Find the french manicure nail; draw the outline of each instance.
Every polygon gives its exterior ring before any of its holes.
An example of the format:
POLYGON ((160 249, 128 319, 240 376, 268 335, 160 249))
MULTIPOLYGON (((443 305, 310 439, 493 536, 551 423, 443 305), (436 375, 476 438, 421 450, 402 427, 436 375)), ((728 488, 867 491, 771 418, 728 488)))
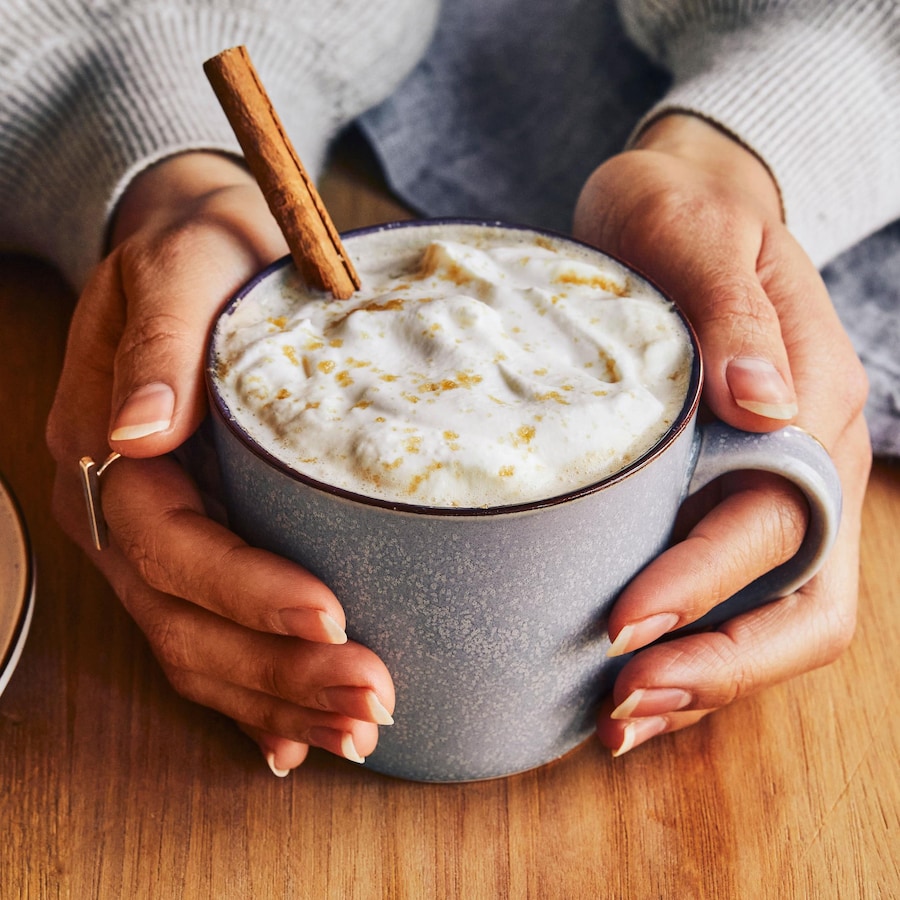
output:
POLYGON ((610 715, 612 719, 624 719, 657 715, 677 711, 689 705, 692 700, 692 695, 685 690, 674 688, 655 688, 651 689, 635 689, 610 715))
POLYGON ((387 708, 383 705, 377 695, 374 691, 367 691, 365 695, 365 699, 373 721, 379 725, 394 725, 394 720, 387 708))
POLYGON ((308 731, 308 741, 313 744, 355 763, 363 764, 366 760, 357 750, 351 732, 325 726, 313 726, 308 731))
POLYGON ((621 629, 607 652, 607 657, 616 657, 644 646, 670 631, 677 625, 679 618, 675 613, 659 613, 627 625, 621 629))
POLYGON ((175 405, 175 396, 171 387, 163 383, 152 383, 138 388, 129 395, 117 416, 112 430, 109 436, 110 441, 126 441, 133 440, 164 431, 170 427, 175 405))
POLYGON ((333 617, 320 610, 299 608, 286 608, 279 611, 279 618, 286 633, 292 636, 313 640, 323 639, 321 642, 333 644, 343 644, 347 642, 348 638, 346 633, 333 617))
POLYGON ((351 733, 343 733, 341 740, 341 752, 342 756, 350 761, 361 764, 365 763, 365 758, 360 755, 355 745, 351 733))
POLYGON ((265 758, 268 765, 273 774, 280 778, 284 778, 289 774, 290 770, 280 768, 276 765, 274 752, 270 751, 265 753, 265 758))
POLYGON ((358 687, 332 686, 321 690, 316 697, 316 702, 321 709, 380 725, 393 725, 394 721, 390 713, 373 690, 358 687))
POLYGON ((625 728, 621 745, 612 752, 613 757, 620 757, 642 743, 663 732, 667 726, 666 718, 659 716, 633 720, 625 728))
POLYGON ((794 418, 798 411, 796 397, 774 365, 767 360, 753 357, 740 357, 730 360, 726 370, 726 380, 735 403, 740 407, 756 414, 769 418, 780 420, 788 420, 794 418))

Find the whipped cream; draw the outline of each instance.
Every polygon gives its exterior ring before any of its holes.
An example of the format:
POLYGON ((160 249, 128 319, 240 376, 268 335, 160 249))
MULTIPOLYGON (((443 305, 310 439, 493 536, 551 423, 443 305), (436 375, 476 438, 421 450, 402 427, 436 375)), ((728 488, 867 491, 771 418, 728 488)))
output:
POLYGON ((589 249, 527 231, 447 223, 381 230, 348 237, 344 243, 361 277, 362 289, 344 302, 305 288, 292 266, 284 266, 256 285, 217 326, 215 375, 221 395, 237 423, 262 447, 293 469, 316 480, 360 494, 390 501, 438 507, 493 507, 551 498, 608 477, 654 446, 676 418, 686 397, 693 353, 685 327, 671 304, 633 273, 589 249))

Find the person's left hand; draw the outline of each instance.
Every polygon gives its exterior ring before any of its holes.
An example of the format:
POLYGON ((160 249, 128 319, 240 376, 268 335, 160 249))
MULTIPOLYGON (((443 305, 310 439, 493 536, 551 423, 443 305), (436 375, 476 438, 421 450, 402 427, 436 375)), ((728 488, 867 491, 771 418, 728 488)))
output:
POLYGON ((798 492, 780 478, 740 472, 705 491, 705 507, 687 503, 678 541, 634 578, 614 605, 608 622, 613 654, 639 651, 623 668, 598 718, 599 739, 619 755, 656 735, 686 727, 741 696, 833 661, 850 642, 855 627, 860 520, 871 455, 863 412, 867 381, 815 267, 782 223, 779 193, 768 171, 753 154, 712 125, 692 116, 670 115, 649 126, 635 147, 599 166, 583 190, 575 213, 575 235, 636 267, 669 294, 687 314, 699 337, 706 374, 703 398, 711 413, 736 428, 766 432, 793 422, 815 435, 830 452, 841 478, 844 500, 841 529, 832 552, 821 572, 795 594, 734 618, 713 631, 648 644, 700 618, 712 607, 796 553, 806 528, 806 507, 798 492))

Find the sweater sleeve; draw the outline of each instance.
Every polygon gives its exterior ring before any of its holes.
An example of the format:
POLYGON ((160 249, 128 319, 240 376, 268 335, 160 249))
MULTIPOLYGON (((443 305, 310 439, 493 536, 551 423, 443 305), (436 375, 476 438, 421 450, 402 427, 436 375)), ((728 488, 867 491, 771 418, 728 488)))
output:
POLYGON ((900 5, 880 0, 619 0, 620 15, 630 36, 674 77, 670 90, 644 118, 635 133, 665 112, 684 111, 704 117, 733 135, 766 162, 780 187, 788 227, 820 267, 852 245, 900 216, 900 5))
POLYGON ((109 215, 132 177, 153 162, 182 151, 202 149, 236 153, 240 151, 202 70, 203 60, 232 45, 245 44, 302 159, 314 178, 319 173, 329 139, 346 123, 387 95, 424 52, 435 23, 437 0, 171 0, 59 0, 52 4, 30 0, 3 0, 0 17, 0 244, 50 259, 78 287, 101 255, 109 215))

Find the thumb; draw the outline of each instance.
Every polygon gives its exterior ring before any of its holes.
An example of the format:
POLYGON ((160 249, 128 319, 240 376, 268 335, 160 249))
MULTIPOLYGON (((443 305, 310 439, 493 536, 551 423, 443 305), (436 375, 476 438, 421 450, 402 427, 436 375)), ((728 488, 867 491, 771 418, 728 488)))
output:
POLYGON ((170 452, 183 443, 198 427, 207 410, 203 376, 207 336, 223 303, 267 262, 284 251, 280 238, 255 244, 243 235, 219 227, 206 230, 190 227, 163 235, 152 243, 126 242, 116 250, 127 310, 124 327, 115 357, 109 443, 112 449, 128 457, 145 458, 170 452))
MULTIPOLYGON (((695 330, 703 356, 705 376, 704 398, 716 416, 738 428, 751 431, 771 431, 792 421, 799 410, 778 313, 764 282, 766 250, 774 226, 723 199, 684 190, 688 180, 671 178, 662 190, 653 192, 651 202, 634 203, 627 218, 609 213, 622 208, 621 178, 610 179, 610 171, 602 171, 584 188, 575 222, 577 235, 635 266, 679 305, 695 330)), ((784 280, 773 272, 768 281, 784 280)))
POLYGON ((143 260, 137 265, 129 257, 128 246, 117 252, 126 303, 126 319, 115 356, 109 442, 112 449, 127 456, 145 458, 170 452, 185 441, 197 428, 206 411, 202 380, 204 345, 210 324, 225 295, 214 279, 199 281, 186 260, 172 259, 169 253, 159 254, 165 263, 143 260))
POLYGON ((691 263, 686 254, 697 251, 692 247, 681 246, 671 255, 655 264, 650 276, 667 289, 686 314, 696 332, 703 358, 705 375, 704 399, 717 417, 740 429, 751 431, 766 431, 785 426, 797 416, 798 404, 778 312, 760 278, 755 265, 760 251, 738 244, 725 256, 702 254, 691 263))
POLYGON ((209 329, 224 301, 263 266, 286 251, 284 240, 254 180, 231 160, 212 154, 186 153, 139 174, 120 205, 112 238, 116 247, 111 256, 119 278, 119 294, 124 297, 125 321, 115 358, 108 441, 112 449, 130 457, 150 457, 174 450, 194 432, 207 411, 203 381, 205 343, 209 329))

